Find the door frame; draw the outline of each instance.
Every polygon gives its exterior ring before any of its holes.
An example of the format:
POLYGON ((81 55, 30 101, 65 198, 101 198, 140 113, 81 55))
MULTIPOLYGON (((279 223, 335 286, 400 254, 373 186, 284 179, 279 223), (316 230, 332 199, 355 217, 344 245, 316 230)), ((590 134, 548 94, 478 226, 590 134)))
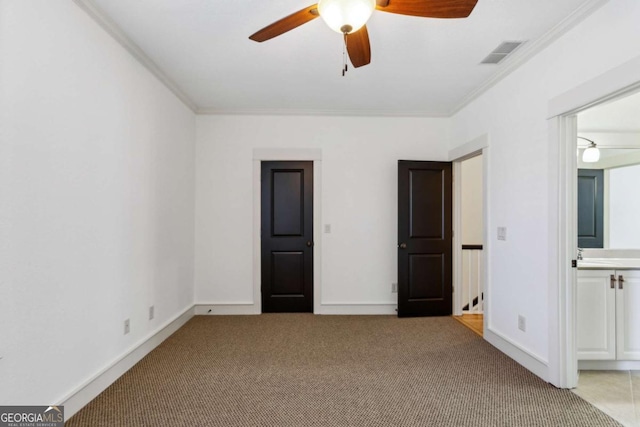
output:
POLYGON ((578 373, 576 334, 576 269, 571 267, 571 260, 577 259, 577 161, 576 157, 577 143, 577 121, 576 114, 587 109, 630 93, 640 89, 640 55, 616 68, 610 70, 550 100, 548 104, 549 164, 549 226, 550 250, 556 252, 549 255, 549 340, 548 381, 559 388, 573 388, 577 387, 578 373))
POLYGON ((483 274, 484 290, 484 303, 483 330, 487 330, 488 321, 490 314, 490 271, 488 263, 490 251, 488 234, 489 202, 489 176, 488 172, 489 158, 489 136, 485 134, 464 144, 449 152, 449 161, 453 162, 453 228, 454 232, 453 241, 453 315, 461 315, 462 282, 463 278, 462 265, 463 256, 462 251, 462 234, 461 179, 462 162, 479 155, 483 156, 482 166, 483 184, 483 193, 482 198, 483 206, 482 211, 483 217, 482 222, 483 232, 483 254, 481 262, 483 274))
POLYGON ((253 155, 253 291, 252 314, 262 314, 261 282, 261 161, 313 161, 313 178, 314 182, 313 191, 313 236, 314 248, 313 271, 313 297, 314 301, 313 314, 319 314, 321 303, 321 258, 322 250, 321 205, 322 149, 277 148, 253 148, 253 155))

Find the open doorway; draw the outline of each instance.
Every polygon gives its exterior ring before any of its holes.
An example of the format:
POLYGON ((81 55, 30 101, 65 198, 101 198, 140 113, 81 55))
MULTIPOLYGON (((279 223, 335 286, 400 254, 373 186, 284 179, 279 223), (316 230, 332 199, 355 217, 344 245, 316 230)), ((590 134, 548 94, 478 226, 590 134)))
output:
POLYGON ((626 94, 577 113, 576 214, 574 218, 578 247, 575 300, 576 322, 574 331, 576 338, 576 356, 579 372, 576 393, 625 425, 640 425, 640 420, 637 416, 633 396, 640 391, 640 315, 636 309, 640 304, 640 222, 638 216, 640 200, 637 196, 640 183, 640 126, 636 118, 640 115, 640 92, 626 94))
POLYGON ((577 114, 590 108, 633 93, 640 88, 640 56, 577 86, 572 89, 549 100, 548 106, 549 156, 550 167, 549 198, 551 209, 549 213, 550 258, 549 271, 549 325, 548 331, 549 341, 548 377, 550 383, 561 388, 575 388, 578 383, 578 370, 576 330, 577 250, 578 233, 577 228, 577 145, 578 137, 577 114))
POLYGON ((456 253, 458 257, 455 306, 454 313, 456 319, 479 335, 483 337, 485 291, 484 280, 484 249, 483 242, 484 230, 483 201, 484 197, 483 186, 483 157, 481 151, 458 162, 456 170, 456 193, 458 225, 458 233, 456 253))

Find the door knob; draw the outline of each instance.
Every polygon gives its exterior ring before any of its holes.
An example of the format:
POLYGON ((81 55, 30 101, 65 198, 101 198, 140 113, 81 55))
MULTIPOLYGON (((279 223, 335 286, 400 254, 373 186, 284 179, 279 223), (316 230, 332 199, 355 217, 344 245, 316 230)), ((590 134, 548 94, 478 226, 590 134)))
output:
POLYGON ((397 246, 402 249, 406 249, 407 246, 406 243, 401 243, 397 246))
POLYGON ((307 241, 306 244, 307 247, 309 247, 313 246, 313 243, 311 241, 307 241))

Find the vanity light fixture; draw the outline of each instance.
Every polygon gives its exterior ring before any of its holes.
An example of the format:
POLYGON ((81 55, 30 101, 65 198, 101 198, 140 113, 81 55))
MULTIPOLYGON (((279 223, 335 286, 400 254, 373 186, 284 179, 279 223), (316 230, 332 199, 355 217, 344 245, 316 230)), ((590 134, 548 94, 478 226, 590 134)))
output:
POLYGON ((578 138, 588 141, 590 143, 583 153, 582 161, 586 163, 594 163, 599 161, 600 157, 600 152, 597 147, 595 142, 586 138, 578 136, 578 138))

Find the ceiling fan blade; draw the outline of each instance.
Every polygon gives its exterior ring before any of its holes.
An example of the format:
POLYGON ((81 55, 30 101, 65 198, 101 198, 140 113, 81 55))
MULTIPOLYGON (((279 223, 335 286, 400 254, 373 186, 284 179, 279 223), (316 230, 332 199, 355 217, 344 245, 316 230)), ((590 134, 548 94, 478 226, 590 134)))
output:
POLYGON ((259 42, 265 41, 280 35, 291 30, 316 18, 319 16, 316 3, 310 6, 292 14, 280 20, 273 23, 250 36, 249 39, 259 42))
POLYGON ((371 51, 368 33, 366 26, 364 26, 359 30, 346 36, 347 49, 352 65, 357 68, 369 64, 371 60, 371 51))
POLYGON ((478 0, 378 0, 376 9, 381 11, 398 14, 422 17, 439 18, 465 18, 469 16, 475 7, 478 0))

